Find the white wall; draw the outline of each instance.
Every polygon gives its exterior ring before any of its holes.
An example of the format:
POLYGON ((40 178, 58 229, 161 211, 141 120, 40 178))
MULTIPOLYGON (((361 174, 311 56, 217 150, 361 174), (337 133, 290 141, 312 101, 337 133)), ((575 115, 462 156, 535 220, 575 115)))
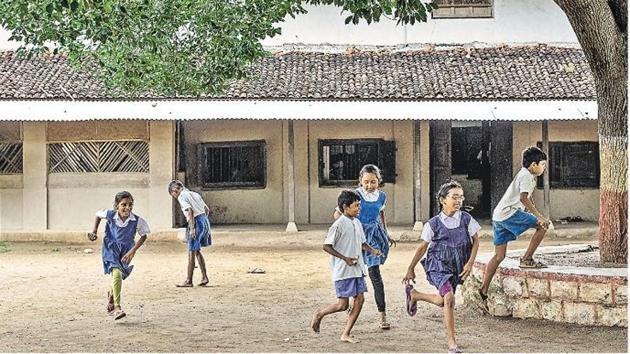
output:
POLYGON ((390 45, 416 43, 425 43, 448 44, 477 42, 492 43, 538 43, 578 42, 566 17, 559 7, 551 0, 494 0, 494 17, 489 19, 428 19, 428 23, 422 23, 411 26, 396 26, 394 21, 383 19, 378 23, 368 26, 363 19, 360 25, 345 25, 344 20, 349 13, 341 13, 341 9, 333 6, 307 7, 309 14, 300 15, 293 19, 289 17, 282 27, 283 35, 267 39, 262 44, 269 46, 276 46, 290 43, 321 44, 390 45))
MULTIPOLYGON (((429 19, 427 23, 421 23, 414 26, 396 26, 394 21, 384 19, 369 26, 362 20, 360 25, 345 25, 344 21, 349 13, 341 13, 341 8, 333 6, 307 6, 309 13, 305 15, 298 15, 295 20, 288 16, 282 27, 283 34, 263 41, 265 46, 276 46, 290 43, 343 45, 343 44, 366 45, 390 45, 416 43, 430 43, 445 44, 479 42, 490 43, 529 43, 533 42, 546 43, 569 42, 576 44, 577 40, 564 14, 552 0, 494 0, 494 17, 489 19, 429 19)), ((0 29, 0 50, 17 48, 16 44, 8 42, 9 33, 0 29)))

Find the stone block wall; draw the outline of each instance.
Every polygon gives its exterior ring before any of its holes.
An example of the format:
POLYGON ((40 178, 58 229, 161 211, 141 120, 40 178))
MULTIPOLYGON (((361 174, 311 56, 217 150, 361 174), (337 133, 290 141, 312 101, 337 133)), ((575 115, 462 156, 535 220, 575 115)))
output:
MULTIPOLYGON (((607 269, 599 268, 560 267, 554 266, 541 270, 526 270, 514 265, 507 258, 498 270, 490 285, 488 303, 488 308, 491 315, 498 316, 512 316, 518 318, 530 318, 572 323, 583 325, 594 325, 627 327, 627 276, 620 274, 625 272, 626 268, 613 268, 609 275, 605 275, 607 269)), ((466 304, 478 304, 480 300, 478 293, 486 265, 486 257, 476 262, 471 276, 463 286, 463 295, 466 304)))

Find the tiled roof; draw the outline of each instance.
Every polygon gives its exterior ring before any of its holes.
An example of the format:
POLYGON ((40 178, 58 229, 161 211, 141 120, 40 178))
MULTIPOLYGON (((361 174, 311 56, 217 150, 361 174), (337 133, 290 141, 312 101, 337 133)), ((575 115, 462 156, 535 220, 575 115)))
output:
MULTIPOLYGON (((478 48, 453 47, 449 49, 436 49, 397 51, 384 50, 374 51, 349 50, 344 53, 331 53, 295 51, 275 54, 254 63, 249 67, 250 79, 232 82, 225 94, 211 98, 249 99, 384 100, 511 100, 552 99, 595 99, 595 92, 592 76, 584 54, 580 49, 535 45, 534 46, 478 48)), ((28 60, 18 59, 14 52, 0 52, 0 99, 118 99, 131 99, 135 97, 121 97, 112 94, 85 69, 78 73, 62 55, 48 55, 28 60)), ((148 96, 142 98, 173 98, 148 96)))

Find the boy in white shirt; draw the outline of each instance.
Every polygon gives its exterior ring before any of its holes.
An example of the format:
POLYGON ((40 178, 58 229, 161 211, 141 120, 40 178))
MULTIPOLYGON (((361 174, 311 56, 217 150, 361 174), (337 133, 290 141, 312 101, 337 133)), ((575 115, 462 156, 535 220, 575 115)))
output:
POLYGON ((368 291, 364 278, 367 272, 362 255, 362 249, 380 257, 381 251, 367 245, 362 225, 357 218, 360 212, 361 197, 353 190, 343 190, 338 197, 338 206, 343 215, 336 220, 330 228, 324 243, 323 250, 331 255, 330 264, 338 302, 319 309, 314 312, 311 324, 312 330, 319 334, 321 320, 327 315, 347 310, 349 306, 349 298, 354 297, 352 309, 349 314, 346 326, 341 336, 341 341, 358 344, 358 340, 349 335, 361 311, 364 300, 364 292, 368 291))
POLYGON ((520 268, 546 268, 544 264, 533 259, 533 255, 545 235, 550 223, 535 207, 532 194, 536 186, 536 178, 544 173, 547 165, 547 155, 540 149, 533 146, 525 149, 522 153, 522 168, 517 174, 493 212, 493 227, 495 254, 488 263, 482 284, 479 292, 482 299, 485 303, 490 282, 498 267, 505 257, 507 247, 507 243, 514 240, 529 228, 537 228, 524 255, 520 261, 520 268))
POLYGON ((208 220, 209 208, 198 193, 189 190, 184 187, 183 183, 176 179, 169 183, 168 189, 169 193, 173 198, 177 199, 188 222, 187 234, 187 238, 189 253, 187 273, 187 278, 184 283, 175 285, 178 287, 193 287, 193 274, 195 266, 195 257, 197 260, 202 274, 202 278, 198 286, 206 286, 209 282, 206 270, 205 260, 201 252, 201 247, 206 247, 212 244, 209 219, 208 220))

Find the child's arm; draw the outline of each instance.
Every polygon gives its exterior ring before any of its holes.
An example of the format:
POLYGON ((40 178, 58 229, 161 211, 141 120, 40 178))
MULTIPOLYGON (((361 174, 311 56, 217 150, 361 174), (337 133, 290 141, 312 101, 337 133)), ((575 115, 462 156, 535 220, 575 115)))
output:
POLYGON ((142 235, 139 239, 135 244, 133 248, 122 257, 122 262, 127 264, 131 262, 131 261, 135 255, 136 251, 141 247, 147 238, 147 235, 142 235))
POLYGON ((380 213, 382 224, 385 230, 385 234, 387 238, 387 242, 389 243, 390 247, 393 246, 395 247, 397 244, 397 242, 389 237, 389 233, 387 227, 386 219, 385 215, 384 210, 381 210, 380 213))
POLYGON ((206 216, 209 217, 210 215, 210 210, 206 204, 204 207, 206 216))
POLYGON ((335 257, 342 259, 346 264, 350 266, 355 265, 359 262, 357 258, 353 258, 347 257, 341 254, 333 248, 331 244, 324 244, 323 249, 326 252, 335 257))
POLYGON ((99 216, 96 216, 93 227, 92 232, 89 232, 87 236, 90 241, 95 241, 97 238, 97 233, 98 229, 101 219, 99 216))
POLYGON ((473 241, 471 253, 470 257, 466 264, 464 266, 463 270, 459 275, 460 278, 464 280, 467 278, 471 271, 475 260, 479 245, 479 240, 478 233, 474 233, 476 234, 473 237, 473 241))
POLYGON ((382 254, 381 250, 372 248, 369 244, 364 242, 362 245, 362 250, 365 251, 369 252, 375 256, 380 257, 378 256, 382 256, 382 254))
POLYGON ((423 240, 422 240, 409 266, 406 274, 402 281, 403 283, 408 284, 411 282, 415 283, 415 268, 417 264, 422 258, 426 252, 428 247, 429 243, 423 240))
POLYGON ((333 215, 334 220, 336 220, 342 215, 340 211, 336 209, 335 210, 335 211, 333 215))
POLYGON ((537 209, 530 199, 529 200, 529 196, 527 192, 522 192, 520 195, 520 200, 521 202, 526 208, 528 210, 538 219, 538 223, 544 228, 547 228, 549 224, 549 220, 544 217, 537 209))

